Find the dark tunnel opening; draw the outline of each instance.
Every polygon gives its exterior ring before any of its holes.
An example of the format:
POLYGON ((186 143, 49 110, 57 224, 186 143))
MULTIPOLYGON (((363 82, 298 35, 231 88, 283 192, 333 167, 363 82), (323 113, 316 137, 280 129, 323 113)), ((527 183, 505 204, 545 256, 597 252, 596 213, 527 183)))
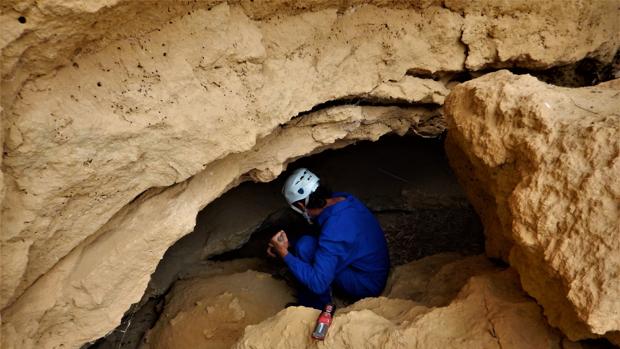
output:
POLYGON ((262 260, 255 268, 276 275, 283 266, 281 262, 268 257, 265 252, 269 238, 281 228, 292 236, 310 233, 318 235, 318 227, 307 223, 303 217, 289 208, 281 194, 283 182, 292 170, 303 166, 311 169, 335 192, 348 192, 358 197, 377 217, 385 233, 389 248, 391 265, 395 266, 443 252, 457 252, 465 256, 484 253, 483 227, 448 165, 443 146, 443 138, 426 138, 410 135, 402 137, 390 134, 375 142, 365 141, 340 149, 330 150, 302 158, 288 165, 287 170, 271 183, 245 182, 227 192, 207 206, 198 214, 194 231, 181 239, 168 249, 154 273, 142 299, 129 309, 117 329, 86 348, 138 348, 142 342, 144 333, 156 323, 165 303, 165 297, 177 280, 200 276, 210 275, 220 262, 253 259, 262 260))
MULTIPOLYGON (((468 255, 484 253, 484 238, 482 225, 456 180, 445 157, 442 139, 429 139, 411 136, 387 136, 376 142, 362 142, 344 149, 332 150, 298 160, 288 166, 288 170, 273 182, 264 184, 278 198, 284 180, 295 168, 306 167, 313 171, 335 192, 348 192, 360 198, 379 220, 388 240, 392 265, 398 265, 442 252, 457 252, 468 255)), ((282 197, 281 208, 270 214, 252 234, 249 240, 240 248, 210 257, 214 260, 228 260, 238 258, 264 257, 269 238, 280 229, 295 237, 304 234, 318 234, 318 227, 307 223, 301 216, 288 208, 282 197)), ((238 190, 245 191, 244 186, 257 185, 252 183, 243 183, 238 190)), ((255 196, 256 204, 260 206, 261 198, 255 196)))

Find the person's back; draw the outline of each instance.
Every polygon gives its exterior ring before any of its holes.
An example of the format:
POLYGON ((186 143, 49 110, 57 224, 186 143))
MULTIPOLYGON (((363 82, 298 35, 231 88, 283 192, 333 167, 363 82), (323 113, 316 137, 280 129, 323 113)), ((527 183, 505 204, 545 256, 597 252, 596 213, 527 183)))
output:
POLYGON ((344 250, 342 254, 345 258, 339 262, 335 272, 339 273, 346 268, 352 269, 357 275, 365 280, 357 287, 352 289, 346 285, 336 285, 340 288, 350 289, 352 298, 360 298, 379 295, 384 288, 390 266, 387 244, 384 233, 375 217, 361 201, 351 194, 345 193, 335 193, 333 197, 342 197, 346 199, 323 210, 318 218, 318 222, 321 226, 320 245, 323 238, 332 241, 340 241, 344 250))

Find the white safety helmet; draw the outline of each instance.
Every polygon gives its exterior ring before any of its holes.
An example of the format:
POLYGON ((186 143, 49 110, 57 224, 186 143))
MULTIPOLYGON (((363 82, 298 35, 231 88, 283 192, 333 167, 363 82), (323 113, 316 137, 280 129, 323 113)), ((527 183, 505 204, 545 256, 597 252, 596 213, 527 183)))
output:
POLYGON ((299 168, 292 173, 287 179, 282 189, 282 192, 291 208, 305 217, 310 222, 310 218, 306 212, 293 205, 293 203, 305 199, 304 204, 307 206, 310 194, 314 192, 319 186, 319 178, 312 172, 305 168, 299 168))

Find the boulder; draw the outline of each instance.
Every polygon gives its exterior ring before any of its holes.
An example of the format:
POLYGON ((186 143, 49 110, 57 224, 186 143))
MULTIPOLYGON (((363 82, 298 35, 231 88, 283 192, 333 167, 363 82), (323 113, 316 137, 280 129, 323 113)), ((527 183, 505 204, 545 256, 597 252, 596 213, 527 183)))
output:
POLYGON ((611 340, 620 329, 620 179, 620 89, 618 80, 592 87, 576 88, 563 88, 545 84, 528 75, 516 75, 501 70, 455 87, 445 103, 445 111, 450 129, 446 145, 449 160, 468 196, 482 219, 487 239, 487 255, 505 258, 518 272, 524 289, 541 304, 550 323, 558 327, 572 340, 608 335, 611 340))
POLYGON ((268 274, 249 270, 244 272, 210 277, 201 277, 178 281, 166 296, 164 311, 155 325, 145 336, 141 349, 192 348, 216 348, 229 349, 241 335, 247 325, 258 323, 282 310, 286 303, 294 301, 290 288, 282 281, 275 280, 268 274))
MULTIPOLYGON (((446 255, 429 257, 403 266, 413 278, 420 279, 430 276, 426 272, 434 268, 454 281, 453 286, 463 286, 446 305, 435 307, 415 301, 422 294, 429 296, 439 290, 421 283, 413 284, 410 294, 414 296, 414 300, 382 297, 364 299, 346 308, 337 310, 332 324, 324 341, 315 341, 310 336, 320 311, 303 307, 288 308, 259 324, 248 326, 243 335, 233 348, 237 349, 246 348, 258 349, 267 348, 478 348, 559 348, 563 340, 561 333, 547 324, 539 306, 521 290, 517 273, 513 269, 501 270, 480 260, 475 263, 477 256, 462 261, 446 255), (476 276, 462 280, 461 267, 472 270, 467 274, 476 276), (441 262, 447 262, 445 267, 436 269, 441 262)), ((398 284, 390 286, 393 290, 398 284)))

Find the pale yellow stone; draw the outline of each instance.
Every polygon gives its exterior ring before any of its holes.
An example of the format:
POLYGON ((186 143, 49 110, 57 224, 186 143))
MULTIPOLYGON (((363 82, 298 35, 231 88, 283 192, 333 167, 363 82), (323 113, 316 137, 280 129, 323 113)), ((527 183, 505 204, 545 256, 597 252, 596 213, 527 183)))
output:
MULTIPOLYGON (((512 270, 494 271, 487 266, 472 267, 472 259, 463 263, 449 256, 434 256, 403 266, 410 275, 418 279, 424 278, 427 270, 435 268, 442 261, 450 260, 454 267, 438 268, 456 279, 460 279, 461 266, 472 269, 472 275, 481 274, 462 281, 460 292, 443 306, 437 307, 426 306, 413 300, 381 297, 364 299, 346 308, 337 310, 336 315, 324 341, 313 341, 310 336, 319 311, 302 307, 288 308, 257 325, 248 326, 233 348, 392 348, 560 348, 562 336, 546 323, 539 306, 527 296, 520 288, 517 274, 512 270)), ((414 287, 413 294, 433 293, 436 289, 419 284, 414 287)))
POLYGON ((258 323, 282 310, 285 304, 294 300, 291 294, 291 289, 282 281, 277 281, 266 274, 250 271, 203 278, 194 278, 177 282, 166 297, 166 306, 157 323, 145 336, 145 342, 141 347, 142 349, 189 348, 217 348, 228 349, 242 334, 247 325, 258 323))
POLYGON ((488 67, 511 65, 540 68, 575 62, 589 56, 608 61, 618 47, 618 9, 614 0, 591 2, 570 1, 532 2, 456 1, 353 1, 344 3, 325 0, 298 2, 282 1, 135 1, 11 0, 0 3, 1 141, 3 148, 0 196, 2 203, 0 230, 2 345, 8 348, 53 347, 78 347, 107 333, 119 323, 122 315, 141 295, 151 274, 167 247, 193 229, 196 212, 242 180, 268 181, 276 178, 291 160, 327 149, 342 147, 361 139, 374 140, 388 132, 435 136, 446 128, 439 109, 448 91, 442 83, 426 77, 488 67), (295 127, 311 108, 326 102, 360 97, 387 102, 425 103, 425 108, 334 108, 321 111, 320 124, 295 127))
POLYGON ((447 146, 450 162, 483 221, 487 238, 487 254, 504 257, 519 273, 524 289, 541 304, 550 323, 558 327, 573 340, 609 334, 611 340, 614 332, 620 330, 620 179, 620 90, 616 81, 592 87, 574 89, 549 86, 528 75, 514 75, 506 71, 500 71, 457 86, 446 101, 445 109, 450 129, 447 146))

